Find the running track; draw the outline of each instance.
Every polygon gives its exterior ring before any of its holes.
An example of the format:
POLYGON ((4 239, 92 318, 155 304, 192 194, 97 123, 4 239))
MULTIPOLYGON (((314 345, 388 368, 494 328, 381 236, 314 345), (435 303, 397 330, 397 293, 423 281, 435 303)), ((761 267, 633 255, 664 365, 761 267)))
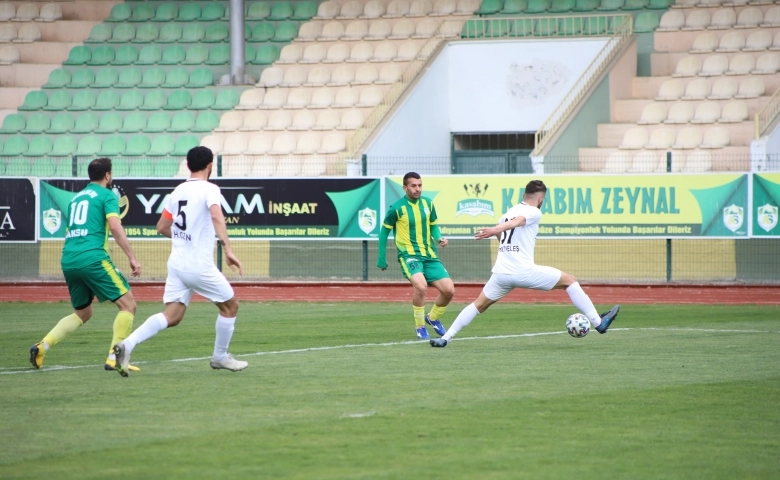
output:
MULTIPOLYGON (((595 304, 619 303, 624 304, 741 304, 780 305, 780 286, 655 285, 654 286, 584 285, 584 289, 595 304)), ((237 283, 233 285, 240 301, 367 302, 372 301, 395 302, 411 302, 412 289, 408 284, 394 283, 297 283, 276 282, 245 284, 237 283)), ((53 302, 70 300, 65 283, 0 283, 0 302, 22 301, 35 302, 53 302)), ((505 297, 502 302, 565 304, 571 303, 565 291, 542 292, 527 290, 515 290, 505 297)), ((136 300, 160 302, 162 298, 163 284, 136 283, 131 285, 136 300)), ((482 284, 456 284, 455 302, 470 302, 478 296, 482 288, 482 284)), ((428 299, 433 300, 437 291, 431 287, 428 291, 428 299)), ((193 301, 206 301, 201 297, 195 295, 193 301)))

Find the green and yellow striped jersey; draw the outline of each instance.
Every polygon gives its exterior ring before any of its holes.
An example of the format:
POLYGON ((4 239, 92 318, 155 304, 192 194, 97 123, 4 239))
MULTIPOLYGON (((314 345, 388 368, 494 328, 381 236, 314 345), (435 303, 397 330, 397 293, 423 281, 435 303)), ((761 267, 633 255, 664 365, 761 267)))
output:
POLYGON ((390 206, 383 222, 383 227, 393 230, 395 242, 399 256, 403 254, 414 255, 429 258, 438 258, 432 237, 431 229, 437 222, 437 215, 432 201, 428 198, 422 196, 417 200, 412 200, 405 196, 390 206))

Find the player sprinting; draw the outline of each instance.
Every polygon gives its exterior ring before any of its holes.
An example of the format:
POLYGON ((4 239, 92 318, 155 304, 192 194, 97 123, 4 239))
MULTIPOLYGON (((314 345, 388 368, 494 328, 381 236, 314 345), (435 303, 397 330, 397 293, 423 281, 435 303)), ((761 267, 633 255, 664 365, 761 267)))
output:
POLYGON ((474 318, 515 288, 524 288, 548 291, 554 289, 565 289, 574 305, 586 316, 597 331, 602 334, 606 332, 618 314, 620 307, 616 304, 609 312, 599 315, 588 296, 574 277, 553 267, 543 266, 534 264, 534 251, 538 227, 542 214, 540 208, 545 198, 547 188, 541 180, 533 180, 527 184, 523 197, 523 201, 509 209, 501 218, 496 226, 478 230, 475 239, 485 239, 498 235, 499 245, 497 257, 491 276, 477 299, 462 310, 445 335, 438 339, 430 340, 431 347, 445 347, 454 336, 471 322, 474 318))
MULTIPOLYGON (((126 236, 119 217, 120 211, 117 197, 111 189, 113 177, 111 160, 105 157, 91 161, 87 168, 90 183, 73 197, 68 207, 66 235, 61 260, 61 266, 69 292, 74 313, 63 318, 56 325, 41 341, 30 348, 30 361, 33 367, 40 369, 47 351, 89 320, 93 313, 92 302, 95 295, 100 302, 110 299, 119 309, 113 325, 113 336, 105 366, 105 370, 113 370, 115 366, 114 345, 130 334, 136 309, 136 303, 127 281, 114 265, 108 251, 108 231, 112 234, 116 242, 128 258, 132 277, 140 276, 141 267, 126 236)), ((139 370, 133 366, 127 366, 128 369, 139 370)))
POLYGON ((416 334, 419 339, 430 339, 425 324, 430 325, 439 336, 446 334, 446 330, 439 320, 444 313, 454 294, 454 285, 447 271, 439 259, 434 242, 443 247, 447 246, 449 240, 442 238, 437 222, 437 216, 432 200, 421 195, 422 183, 420 175, 414 172, 408 172, 403 179, 403 188, 406 195, 391 205, 388 210, 379 234, 377 267, 383 270, 387 269, 386 254, 386 246, 389 233, 393 231, 398 254, 398 260, 403 274, 412 284, 414 291, 412 300, 416 334), (425 298, 428 284, 437 289, 439 293, 429 313, 425 315, 425 298))
POLYGON ((230 284, 213 262, 215 235, 222 246, 228 266, 243 274, 242 264, 232 251, 221 206, 221 194, 218 186, 208 181, 213 169, 213 152, 205 146, 191 148, 187 155, 187 165, 191 173, 190 178, 175 188, 169 197, 157 225, 157 232, 172 239, 172 249, 167 265, 168 271, 163 298, 165 305, 164 311, 151 316, 143 324, 124 340, 114 347, 119 374, 127 378, 130 355, 135 347, 165 329, 180 324, 192 295, 195 291, 216 304, 219 310, 216 322, 216 336, 214 349, 210 364, 213 369, 241 370, 247 367, 247 362, 237 360, 227 352, 234 329, 239 303, 230 284))

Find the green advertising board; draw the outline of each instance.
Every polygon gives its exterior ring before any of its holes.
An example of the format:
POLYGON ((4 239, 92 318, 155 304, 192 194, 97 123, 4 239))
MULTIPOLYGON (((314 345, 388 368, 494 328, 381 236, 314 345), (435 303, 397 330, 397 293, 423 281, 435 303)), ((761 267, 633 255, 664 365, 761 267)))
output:
MULTIPOLYGON (((471 237, 478 228, 496 224, 503 213, 521 201, 525 185, 532 179, 542 179, 549 189, 542 208, 543 216, 538 233, 540 237, 578 237, 596 238, 603 237, 666 238, 675 237, 746 238, 748 234, 748 174, 710 174, 703 175, 672 174, 635 176, 575 175, 509 175, 423 176, 423 195, 433 199, 443 235, 450 237, 471 237)), ((401 177, 386 177, 385 200, 387 205, 404 196, 401 177)))
POLYGON ((764 238, 771 237, 780 237, 780 227, 778 227, 778 216, 780 204, 780 173, 771 173, 753 174, 752 195, 752 209, 751 236, 764 238))

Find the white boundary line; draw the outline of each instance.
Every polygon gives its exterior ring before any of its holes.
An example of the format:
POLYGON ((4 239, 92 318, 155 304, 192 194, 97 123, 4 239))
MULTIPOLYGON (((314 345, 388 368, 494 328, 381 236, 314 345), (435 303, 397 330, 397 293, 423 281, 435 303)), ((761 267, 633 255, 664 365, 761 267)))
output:
MULTIPOLYGON (((352 344, 332 346, 314 347, 276 351, 258 352, 247 354, 235 355, 239 357, 244 357, 301 353, 332 350, 372 347, 384 347, 427 343, 423 340, 411 340, 409 341, 357 344, 352 344)), ((649 328, 612 328, 609 332, 637 330, 664 331, 678 331, 716 333, 780 333, 780 331, 766 330, 728 330, 712 329, 647 327, 649 328)), ((58 366, 47 366, 40 370, 36 370, 29 367, 12 367, 0 368, 0 375, 26 374, 62 370, 69 370, 89 368, 100 368, 102 364, 94 365, 58 366)), ((465 337, 453 339, 453 341, 482 340, 491 340, 536 337, 563 334, 567 331, 555 331, 553 332, 546 332, 473 337, 465 337)), ((192 357, 186 358, 149 362, 133 362, 137 365, 199 361, 207 360, 211 357, 192 357)))

